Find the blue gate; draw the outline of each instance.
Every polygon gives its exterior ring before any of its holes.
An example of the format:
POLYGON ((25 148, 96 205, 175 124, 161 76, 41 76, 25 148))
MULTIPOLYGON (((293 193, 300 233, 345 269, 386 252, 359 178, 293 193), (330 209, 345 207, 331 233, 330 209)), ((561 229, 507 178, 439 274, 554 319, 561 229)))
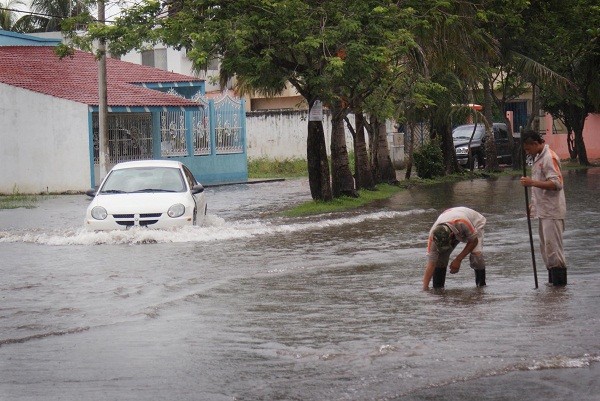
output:
MULTIPOLYGON (((176 159, 187 165, 201 183, 211 184, 220 183, 246 182, 248 178, 246 144, 245 106, 243 99, 236 99, 226 94, 216 100, 208 100, 199 94, 193 97, 199 107, 170 108, 160 107, 128 108, 112 107, 109 111, 109 124, 110 144, 108 151, 109 162, 108 169, 120 161, 152 159, 176 159), (145 138, 131 138, 131 134, 136 132, 145 133, 145 138), (139 141, 145 146, 137 146, 139 141)), ((92 164, 92 186, 99 184, 98 143, 98 116, 97 108, 91 110, 90 119, 91 144, 90 153, 92 164)))

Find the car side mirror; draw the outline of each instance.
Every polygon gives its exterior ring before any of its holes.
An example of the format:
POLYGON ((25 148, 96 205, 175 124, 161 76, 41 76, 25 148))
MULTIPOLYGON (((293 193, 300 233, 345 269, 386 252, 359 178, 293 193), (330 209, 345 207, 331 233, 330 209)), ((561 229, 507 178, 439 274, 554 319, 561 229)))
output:
POLYGON ((92 198, 94 198, 96 194, 96 192, 97 190, 92 188, 88 190, 84 193, 88 196, 92 198))
POLYGON ((192 194, 196 194, 201 193, 204 191, 204 187, 200 184, 197 184, 193 186, 191 190, 192 194))

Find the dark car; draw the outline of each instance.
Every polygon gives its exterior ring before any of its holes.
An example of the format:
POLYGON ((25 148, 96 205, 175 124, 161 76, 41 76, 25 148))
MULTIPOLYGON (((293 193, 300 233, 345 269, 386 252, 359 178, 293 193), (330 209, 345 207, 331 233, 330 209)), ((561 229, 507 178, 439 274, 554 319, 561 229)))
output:
MULTIPOLYGON (((477 127, 473 124, 467 124, 456 127, 452 132, 457 160, 460 165, 466 166, 468 162, 468 152, 469 140, 473 134, 470 146, 472 156, 470 168, 477 169, 485 165, 485 154, 484 145, 488 137, 486 133, 484 124, 477 124, 477 127)), ((512 155, 509 142, 509 134, 506 124, 502 123, 493 123, 493 131, 498 160, 502 164, 512 164, 512 155)))

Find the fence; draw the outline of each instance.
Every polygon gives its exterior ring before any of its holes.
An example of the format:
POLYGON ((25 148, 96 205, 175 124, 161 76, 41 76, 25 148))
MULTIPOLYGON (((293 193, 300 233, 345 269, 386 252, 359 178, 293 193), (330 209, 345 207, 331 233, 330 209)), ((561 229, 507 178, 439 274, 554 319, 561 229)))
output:
MULTIPOLYGON (((108 163, 113 164, 125 161, 151 159, 159 156, 164 158, 190 156, 204 156, 214 154, 244 153, 245 135, 243 121, 244 116, 242 101, 226 96, 215 101, 201 98, 196 99, 202 107, 192 111, 178 110, 166 111, 159 109, 153 112, 125 112, 108 114, 108 163), (158 138, 152 135, 155 131, 153 114, 159 114, 158 138), (160 155, 154 154, 154 140, 160 140, 160 155)), ((99 120, 98 113, 92 113, 94 164, 99 164, 99 120)))

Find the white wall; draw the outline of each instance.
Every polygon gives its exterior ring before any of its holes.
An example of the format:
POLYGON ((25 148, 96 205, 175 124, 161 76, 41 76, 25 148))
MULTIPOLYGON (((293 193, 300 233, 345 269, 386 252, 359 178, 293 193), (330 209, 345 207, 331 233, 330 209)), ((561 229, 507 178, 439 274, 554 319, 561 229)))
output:
MULTIPOLYGON (((257 158, 264 157, 281 160, 288 158, 297 158, 306 159, 307 152, 306 148, 307 142, 308 112, 292 110, 273 110, 262 112, 252 112, 246 114, 247 152, 249 158, 257 158)), ((388 122, 388 144, 392 160, 397 168, 401 168, 404 162, 404 148, 402 136, 393 132, 394 128, 392 122, 388 122)), ((330 155, 331 135, 331 121, 329 113, 325 113, 323 122, 327 152, 330 155)), ((353 137, 345 125, 346 133, 346 144, 349 152, 353 149, 353 137)), ((354 116, 349 115, 350 124, 355 125, 354 116)), ((368 137, 366 141, 368 147, 368 137)))
MULTIPOLYGON (((267 157, 273 159, 299 158, 306 159, 307 150, 308 112, 304 110, 270 110, 272 111, 247 113, 246 123, 247 139, 247 153, 249 158, 267 157)), ((323 122, 327 151, 330 155, 331 122, 330 115, 325 112, 323 122)), ((353 140, 350 132, 346 127, 346 145, 350 151, 353 147, 353 140)), ((350 122, 354 125, 354 115, 349 115, 350 122)))
POLYGON ((0 172, 0 193, 13 193, 14 189, 21 193, 80 191, 88 190, 91 184, 88 137, 88 106, 78 103, 45 95, 0 83, 0 172))

